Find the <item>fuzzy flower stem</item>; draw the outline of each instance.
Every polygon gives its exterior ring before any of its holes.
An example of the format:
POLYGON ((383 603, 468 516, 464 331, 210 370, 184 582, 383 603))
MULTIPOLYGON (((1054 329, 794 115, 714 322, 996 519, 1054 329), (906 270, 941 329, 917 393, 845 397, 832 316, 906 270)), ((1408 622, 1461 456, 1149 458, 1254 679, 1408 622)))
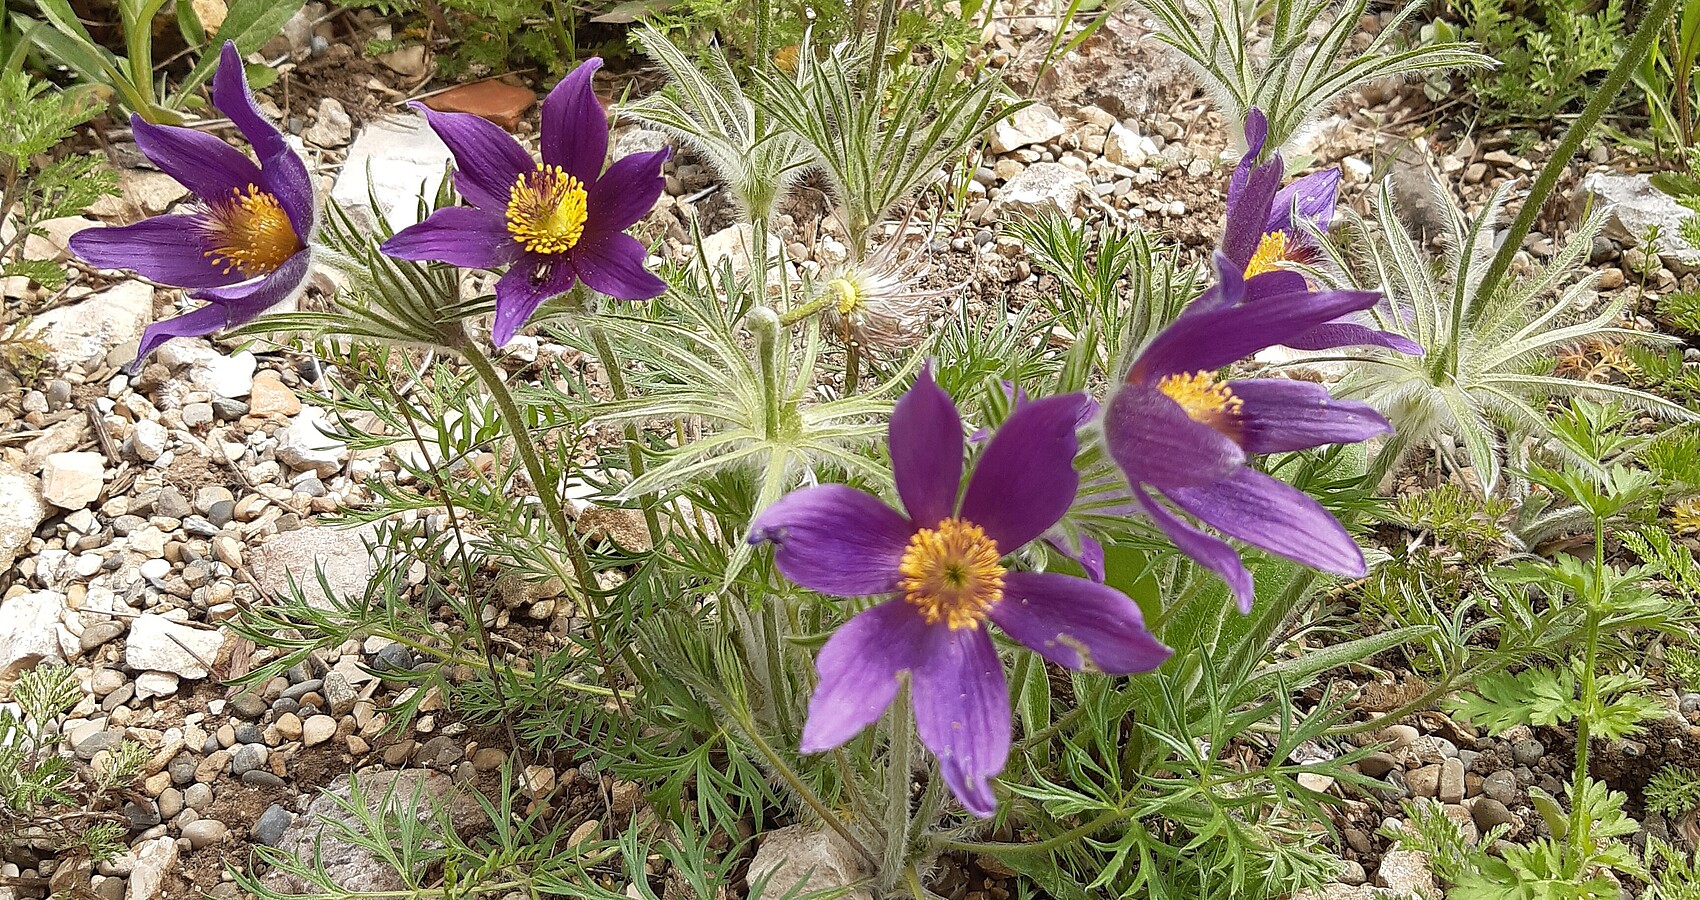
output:
POLYGON ((1598 703, 1598 687, 1595 675, 1600 639, 1600 622, 1606 602, 1605 517, 1596 515, 1594 519, 1594 557, 1592 563, 1593 574, 1585 627, 1585 657, 1582 673, 1581 695, 1582 711, 1578 716, 1571 796, 1572 817, 1567 846, 1578 847, 1584 839, 1584 829, 1588 824, 1585 818, 1586 809, 1582 801, 1587 787, 1592 722, 1598 703))
POLYGON ((829 292, 828 292, 787 312, 780 317, 780 324, 788 327, 804 320, 823 311, 837 299, 829 292))
POLYGON ((739 723, 744 734, 780 777, 814 813, 855 851, 871 865, 878 865, 880 861, 855 835, 761 734, 751 719, 745 714, 739 716, 739 723))
POLYGON ((906 676, 899 675, 898 695, 887 715, 888 738, 884 859, 878 877, 887 894, 900 873, 904 871, 907 856, 910 821, 910 764, 913 752, 914 722, 909 712, 909 684, 906 676))
MULTIPOLYGON (((592 341, 612 392, 616 400, 623 401, 629 396, 620 368, 619 361, 604 330, 597 326, 591 325, 586 329, 592 341)), ((634 481, 642 477, 646 471, 641 452, 641 434, 636 423, 629 422, 624 425, 625 446, 629 470, 634 481)), ((659 543, 662 533, 652 494, 645 493, 639 500, 652 547, 659 543)))
MULTIPOLYGON (((546 468, 530 436, 529 428, 513 397, 490 360, 476 343, 468 341, 460 349, 461 356, 474 370, 493 397, 541 502, 549 522, 566 548, 573 576, 585 601, 593 640, 606 678, 611 682, 614 674, 600 624, 600 618, 592 600, 595 588, 594 569, 565 513, 558 495, 559 485, 546 468)), ((622 715, 630 715, 623 693, 613 690, 613 695, 622 715)))
POLYGON ((1650 49, 1665 24, 1670 21, 1678 0, 1655 0, 1645 13, 1622 56, 1597 89, 1581 113, 1571 125, 1541 171, 1477 290, 1478 296, 1491 297, 1507 274, 1513 258, 1563 173, 1599 120, 1617 98, 1650 49))
POLYGON ((758 305, 747 314, 746 324, 755 339, 755 348, 764 394, 764 429, 766 434, 772 436, 777 434, 781 417, 782 400, 781 367, 780 355, 784 346, 780 338, 782 320, 768 307, 758 305))

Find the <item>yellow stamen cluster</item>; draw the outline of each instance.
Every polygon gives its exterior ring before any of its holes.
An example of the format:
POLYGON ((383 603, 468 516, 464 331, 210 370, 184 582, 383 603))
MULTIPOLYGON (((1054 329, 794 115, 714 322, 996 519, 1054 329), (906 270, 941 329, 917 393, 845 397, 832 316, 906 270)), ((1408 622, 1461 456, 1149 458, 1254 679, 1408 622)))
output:
POLYGON ((244 188, 232 188, 231 198, 211 204, 204 225, 212 248, 203 254, 226 274, 236 271, 248 278, 260 277, 275 271, 304 247, 275 195, 250 184, 244 188))
POLYGON ((573 248, 582 237, 587 217, 587 190, 577 177, 569 175, 560 167, 539 164, 536 171, 521 174, 510 191, 510 199, 506 209, 507 228, 511 236, 529 252, 548 255, 565 253, 573 248))
POLYGON ((845 278, 837 278, 829 283, 829 288, 837 297, 835 304, 837 312, 842 316, 848 316, 861 306, 862 300, 861 294, 855 283, 845 278))
POLYGON ((940 521, 936 529, 921 529, 912 537, 900 563, 901 587, 907 601, 918 608, 928 624, 946 623, 951 630, 978 627, 990 608, 1002 599, 1005 572, 997 545, 980 527, 956 518, 940 521))
POLYGON ((1285 232, 1275 231, 1264 234, 1256 250, 1246 266, 1243 276, 1248 279, 1256 275, 1279 269, 1282 262, 1287 261, 1288 247, 1288 240, 1285 232))
POLYGON ((1182 407, 1193 420, 1214 427, 1219 424, 1223 418, 1236 416, 1243 406, 1243 401, 1235 396, 1227 384, 1219 381, 1209 372, 1199 371, 1194 373, 1169 375, 1160 380, 1157 386, 1159 390, 1182 407))
POLYGON ((1672 507, 1671 518, 1674 532, 1678 534, 1692 534, 1700 531, 1700 500, 1688 499, 1677 503, 1672 507))

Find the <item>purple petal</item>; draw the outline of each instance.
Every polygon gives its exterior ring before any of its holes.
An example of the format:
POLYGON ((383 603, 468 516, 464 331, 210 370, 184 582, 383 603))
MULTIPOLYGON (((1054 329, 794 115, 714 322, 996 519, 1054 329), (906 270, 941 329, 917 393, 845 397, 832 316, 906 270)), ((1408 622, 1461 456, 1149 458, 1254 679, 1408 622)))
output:
MULTIPOLYGON (((1283 295, 1263 296, 1257 302, 1195 311, 1190 310, 1161 332, 1135 363, 1128 378, 1152 384, 1170 374, 1217 370, 1259 350, 1294 339, 1317 326, 1353 312, 1370 308, 1380 299, 1377 293, 1354 291, 1306 291, 1283 295)), ((1232 293, 1232 282, 1240 279, 1232 270, 1221 270, 1225 292, 1232 293)))
POLYGON ((1056 551, 1075 562, 1082 567, 1093 582, 1103 583, 1105 579, 1105 552, 1102 544, 1089 536, 1079 535, 1080 551, 1075 553, 1065 536, 1054 532, 1045 539, 1056 551))
POLYGON ((568 74, 545 98, 541 112, 541 153, 545 164, 557 166, 587 185, 597 182, 607 155, 609 130, 606 112, 593 91, 593 75, 602 65, 601 58, 591 57, 568 74))
POLYGON ((1233 179, 1239 183, 1237 192, 1231 182, 1227 216, 1220 250, 1242 271, 1252 258, 1262 238, 1270 213, 1270 208, 1280 183, 1283 165, 1278 157, 1244 173, 1243 178, 1238 171, 1233 179))
POLYGON ((982 527, 1003 554, 1011 553, 1043 534, 1059 521, 1073 503, 1080 479, 1072 464, 1079 447, 1075 429, 1087 397, 1081 392, 1032 401, 1018 406, 994 434, 976 464, 962 500, 960 518, 982 527))
POLYGON ((151 280, 185 288, 208 288, 229 285, 245 280, 245 276, 233 270, 227 273, 208 256, 209 244, 201 217, 194 215, 163 215, 146 219, 129 226, 85 229, 71 238, 69 248, 93 266, 105 269, 130 269, 151 280))
POLYGON ((137 357, 127 369, 136 371, 152 352, 172 338, 181 337, 198 337, 212 334, 225 328, 229 323, 228 313, 222 305, 215 303, 208 303, 180 316, 150 324, 142 334, 137 357))
POLYGON ((871 495, 844 485, 820 485, 793 491, 760 513, 751 525, 750 543, 772 542, 777 545, 775 560, 779 569, 789 580, 817 592, 841 596, 869 596, 896 592, 900 578, 899 565, 916 525, 871 495))
POLYGON ((1336 321, 1317 326, 1285 342, 1285 346, 1301 350, 1328 350, 1342 347, 1359 346, 1379 347, 1410 355, 1424 356, 1424 347, 1401 335, 1346 321, 1336 321))
POLYGON ((192 297, 209 301, 206 305, 180 316, 153 324, 144 330, 134 367, 170 338, 202 336, 247 323, 274 306, 288 299, 303 288, 311 268, 311 253, 302 249, 275 271, 262 278, 232 287, 197 291, 192 297))
POLYGON ((639 221, 650 212, 665 187, 662 165, 672 155, 671 147, 652 152, 629 155, 613 163, 588 189, 586 230, 598 231, 622 231, 639 221))
POLYGON ((898 494, 910 518, 925 528, 953 515, 961 483, 963 456, 962 422, 954 401, 934 382, 930 364, 925 366, 913 385, 896 403, 888 428, 888 445, 898 494))
POLYGON ((1141 489, 1134 493, 1147 513, 1183 554, 1222 577, 1235 597, 1239 611, 1243 614, 1250 612, 1255 595, 1253 580, 1236 550, 1224 541, 1193 526, 1171 512, 1141 489))
POLYGON ((1295 236, 1299 232, 1294 226, 1294 215, 1299 221, 1311 223, 1325 230, 1333 220, 1338 189, 1342 176, 1340 169, 1329 168, 1296 179, 1274 195, 1265 231, 1270 232, 1283 231, 1295 236))
MULTIPOLYGON (((836 630, 817 655, 816 667, 820 680, 812 696, 800 744, 801 753, 815 753, 839 747, 879 718, 895 698, 898 688, 896 672, 917 668, 923 660, 932 631, 914 607, 902 599, 875 606, 855 616, 836 630)), ((899 710, 895 715, 908 715, 908 710, 899 710)))
POLYGON ((570 252, 571 262, 579 278, 592 288, 615 299, 633 301, 652 299, 666 291, 667 283, 644 267, 647 250, 643 243, 627 234, 615 231, 596 234, 586 234, 570 252))
POLYGON ((1248 304, 1266 302, 1272 299, 1278 302, 1294 294, 1309 292, 1309 285, 1303 275, 1294 271, 1278 268, 1260 273, 1244 280, 1244 295, 1241 302, 1248 304))
POLYGON ((1053 662, 1074 670, 1091 669, 1121 675, 1152 671, 1173 654, 1145 628, 1139 606, 1120 591, 1083 579, 1056 573, 1012 572, 1005 577, 1004 598, 989 611, 990 618, 1008 635, 1053 662))
POLYGON ((1011 710, 1006 680, 992 640, 984 628, 934 628, 924 662, 913 673, 913 702, 920 741, 938 758, 942 778, 967 810, 984 819, 994 814, 997 801, 988 780, 1004 769, 1011 743, 1011 710))
POLYGON ((1338 521, 1311 497, 1287 484, 1252 469, 1242 469, 1232 477, 1214 485, 1165 490, 1166 495, 1180 507, 1222 533, 1310 567, 1355 578, 1365 575, 1366 567, 1362 551, 1338 521))
POLYGON ((132 133, 138 148, 156 166, 204 200, 227 200, 232 192, 254 184, 257 188, 262 180, 259 167, 242 153, 215 136, 187 128, 151 124, 137 115, 131 115, 132 133))
POLYGON ((1262 151, 1268 135, 1268 122, 1266 116, 1260 109, 1254 107, 1248 110, 1247 117, 1244 129, 1244 134, 1248 148, 1248 153, 1254 160, 1262 151))
POLYGON ((1243 403, 1239 418, 1239 442, 1247 453, 1256 454, 1297 451, 1329 444, 1353 443, 1393 431, 1386 419, 1365 403, 1334 399, 1324 386, 1312 382, 1274 378, 1229 381, 1229 387, 1243 403))
POLYGON ((289 146, 280 131, 260 114, 248 85, 241 58, 233 42, 226 41, 221 51, 220 61, 214 74, 210 94, 213 105, 233 122, 255 151, 261 174, 260 187, 276 197, 299 238, 305 243, 310 239, 316 229, 316 205, 314 185, 303 161, 289 146))
POLYGON ((1137 383, 1123 384, 1109 400, 1103 420, 1105 443, 1112 457, 1132 481, 1161 487, 1210 484, 1225 477, 1243 465, 1247 456, 1236 442, 1210 426, 1194 421, 1179 404, 1153 387, 1137 383))
POLYGON ((1246 181, 1255 167, 1267 137, 1268 125, 1266 118, 1262 111, 1254 107, 1248 111, 1243 133, 1245 138, 1247 149, 1230 178, 1227 195, 1227 204, 1231 207, 1236 205, 1244 189, 1246 181))
POLYGON ((511 263, 521 255, 522 249, 507 231, 504 216, 500 212, 469 207, 446 207, 435 211, 423 222, 405 228, 383 243, 381 252, 405 260, 433 260, 468 268, 492 268, 511 263))
POLYGON ((425 115, 430 126, 450 150, 455 160, 455 188, 469 203, 493 211, 506 209, 512 190, 521 175, 534 171, 536 167, 528 153, 511 135, 490 121, 474 114, 438 112, 416 102, 412 107, 425 115))
POLYGON ((223 304, 229 315, 229 327, 244 324, 274 306, 293 296, 303 289, 311 269, 311 252, 306 248, 294 254, 277 269, 261 278, 232 286, 204 289, 192 293, 193 298, 210 300, 223 304))
POLYGON ((492 342, 499 347, 509 342, 542 303, 571 289, 575 281, 574 268, 564 256, 548 257, 530 256, 521 258, 498 279, 496 287, 496 313, 492 330, 492 342))

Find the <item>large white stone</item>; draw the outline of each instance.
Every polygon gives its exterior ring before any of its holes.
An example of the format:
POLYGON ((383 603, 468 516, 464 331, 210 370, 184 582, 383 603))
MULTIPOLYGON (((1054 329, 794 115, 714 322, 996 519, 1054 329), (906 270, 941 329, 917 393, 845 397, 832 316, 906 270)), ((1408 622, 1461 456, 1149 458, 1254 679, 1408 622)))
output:
POLYGON ((154 289, 146 283, 127 280, 78 303, 46 311, 33 319, 32 327, 51 349, 50 360, 57 365, 68 368, 102 362, 115 347, 139 340, 146 325, 152 320, 154 289))
POLYGON ((303 408, 287 427, 276 432, 278 443, 276 454, 278 460, 296 470, 312 470, 322 478, 331 476, 341 469, 350 454, 346 444, 325 432, 334 430, 334 423, 330 422, 323 409, 309 406, 303 408))
POLYGON ((105 457, 100 453, 89 451, 70 451, 51 454, 44 461, 41 479, 41 494, 48 502, 63 509, 75 510, 83 508, 98 498, 104 485, 105 457))
MULTIPOLYGON (((748 880, 753 882, 766 875, 768 892, 776 896, 795 890, 798 894, 845 888, 867 877, 858 854, 833 833, 807 826, 793 825, 773 831, 764 836, 749 869, 748 880)), ((871 900, 872 894, 865 888, 856 888, 841 895, 849 900, 871 900)))
POLYGON ((367 543, 377 541, 377 525, 370 524, 348 529, 310 526, 277 535, 251 553, 250 570, 261 589, 271 596, 290 596, 292 582, 311 606, 330 609, 332 598, 357 601, 365 595, 376 569, 372 550, 367 543), (333 597, 328 597, 318 581, 321 568, 333 597))
POLYGON ((1700 268, 1700 250, 1688 243, 1680 234, 1680 225, 1696 214, 1652 185, 1649 174, 1623 175, 1593 172, 1583 179, 1581 191, 1577 193, 1577 204, 1590 203, 1610 210, 1604 234, 1630 247, 1641 246, 1652 231, 1657 230, 1656 249, 1665 264, 1682 273, 1700 268))
POLYGON ((143 843, 135 849, 136 861, 128 882, 126 900, 157 900, 164 892, 165 881, 177 866, 179 851, 176 838, 169 836, 162 836, 143 843))
POLYGON ((990 144, 994 153, 1003 154, 1025 147, 1046 143, 1062 135, 1067 128, 1052 108, 1043 104, 1033 104, 1022 109, 1013 116, 999 121, 993 128, 990 144))
POLYGON ((396 231, 418 222, 417 207, 420 196, 434 197, 443 180, 446 165, 453 161, 448 148, 427 125, 423 116, 410 114, 387 116, 370 122, 355 139, 342 169, 332 189, 331 197, 352 215, 366 217, 369 222, 381 216, 396 231), (374 216, 371 199, 375 197, 378 208, 374 216))
POLYGON ((74 654, 78 644, 60 622, 67 609, 64 596, 56 591, 44 590, 20 595, 0 602, 0 683, 10 684, 21 673, 43 663, 66 663, 74 654), (67 647, 74 648, 68 654, 67 647))
POLYGON ((128 439, 128 445, 136 457, 146 462, 157 461, 167 448, 169 441, 169 432, 166 427, 155 421, 147 419, 141 419, 136 422, 128 439))
POLYGON ((49 508, 41 496, 39 479, 16 469, 4 462, 0 462, 0 571, 9 571, 30 540, 36 529, 48 516, 49 508))
POLYGON ((1039 162, 1032 165, 1009 180, 1004 186, 998 198, 999 204, 1006 210, 1031 215, 1043 212, 1054 212, 1064 216, 1076 215, 1082 195, 1091 189, 1091 182, 1084 174, 1058 163, 1039 162))
POLYGON ((204 664, 216 664, 228 639, 224 631, 198 629, 151 614, 143 614, 132 622, 126 644, 125 663, 133 670, 171 673, 182 679, 194 680, 206 678, 210 673, 204 664))
POLYGON ((236 399, 249 396, 258 361, 250 351, 243 351, 229 355, 213 353, 195 359, 190 369, 190 380, 195 387, 225 398, 236 399))

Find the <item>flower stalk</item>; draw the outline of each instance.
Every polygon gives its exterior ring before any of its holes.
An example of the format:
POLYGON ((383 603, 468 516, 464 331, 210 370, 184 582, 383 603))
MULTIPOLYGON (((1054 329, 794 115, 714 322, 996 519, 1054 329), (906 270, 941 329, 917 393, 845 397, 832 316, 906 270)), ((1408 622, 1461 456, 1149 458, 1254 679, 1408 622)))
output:
POLYGON ((1581 841, 1586 827, 1584 797, 1587 786, 1592 722, 1598 703, 1598 684, 1595 676, 1601 632, 1600 622, 1606 604, 1605 517, 1596 515, 1594 519, 1594 555, 1592 563, 1593 575, 1586 611, 1584 660, 1581 689, 1581 714, 1577 716, 1577 731, 1571 795, 1571 820, 1569 842, 1573 846, 1581 841))
MULTIPOLYGON (((1678 0, 1655 0, 1647 10, 1619 60, 1595 91, 1583 110, 1570 126, 1542 169, 1477 289, 1477 296, 1491 297, 1508 272, 1512 261, 1551 193, 1586 139, 1607 110, 1612 106, 1674 13, 1678 0)), ((1449 361, 1455 368, 1456 358, 1449 361)))
POLYGON ((610 689, 622 715, 630 714, 624 695, 612 687, 613 671, 600 623, 600 615, 593 600, 595 588, 594 569, 566 515, 559 496, 559 480, 544 464, 530 435, 529 427, 515 400, 489 358, 475 342, 467 341, 460 349, 461 357, 471 366, 493 398, 546 514, 546 518, 566 549, 572 574, 584 602, 594 644, 610 689))
MULTIPOLYGON (((615 401, 625 401, 629 393, 620 370, 620 364, 605 331, 596 325, 590 325, 585 328, 593 344, 615 401)), ((635 421, 624 424, 624 436, 628 468, 634 482, 641 478, 647 470, 642 458, 641 433, 635 421)), ((638 498, 652 547, 659 543, 662 533, 653 495, 646 492, 638 498)))
POLYGON ((907 674, 900 674, 898 694, 887 716, 888 745, 887 762, 884 861, 879 875, 883 893, 889 893, 897 878, 905 869, 911 820, 910 798, 911 762, 913 751, 914 723, 908 711, 910 687, 907 674))

